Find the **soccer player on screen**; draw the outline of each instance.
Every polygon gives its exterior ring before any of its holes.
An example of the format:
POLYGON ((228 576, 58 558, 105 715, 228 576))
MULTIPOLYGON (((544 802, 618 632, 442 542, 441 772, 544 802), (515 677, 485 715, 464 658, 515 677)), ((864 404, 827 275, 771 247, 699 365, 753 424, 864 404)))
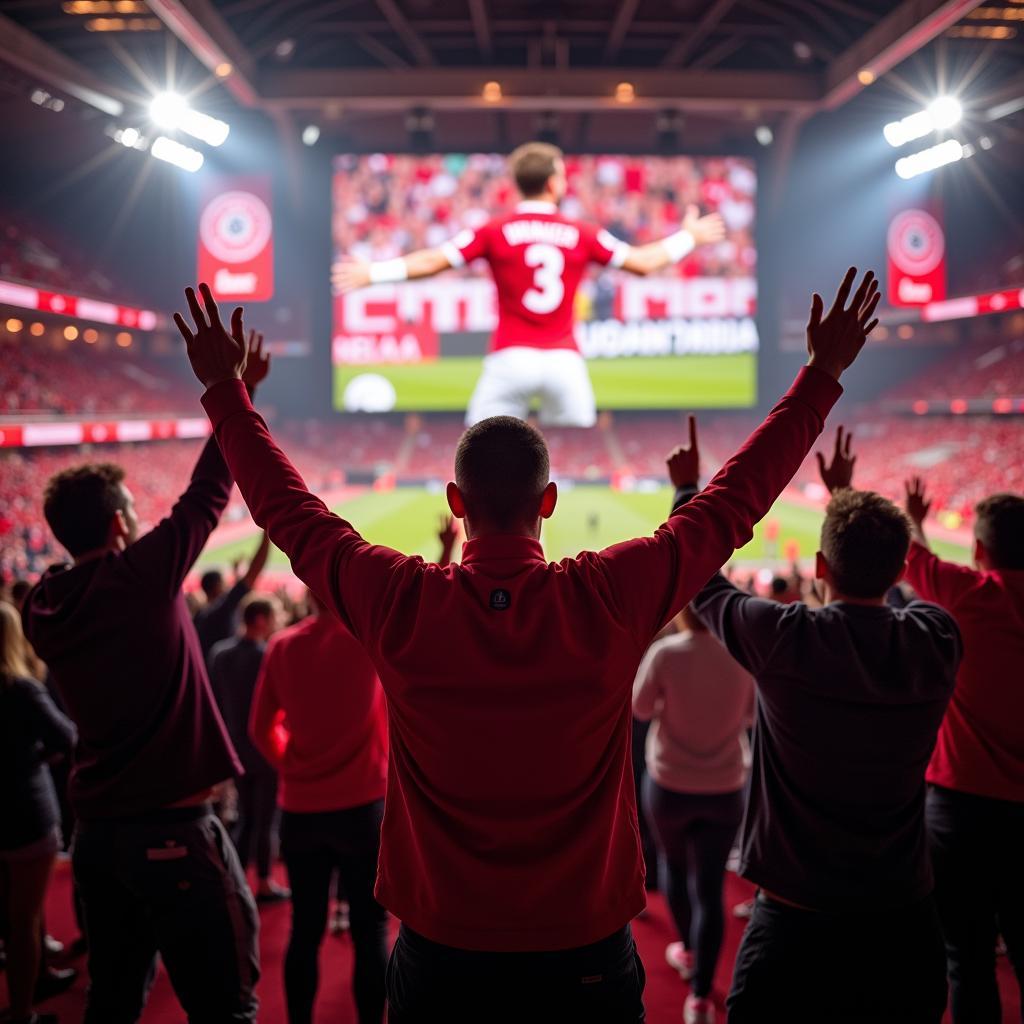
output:
POLYGON ((541 422, 545 425, 591 427, 596 421, 595 399, 586 365, 574 337, 574 300, 588 263, 612 266, 641 276, 653 273, 679 262, 698 245, 717 242, 725 236, 724 224, 718 213, 701 217, 696 207, 688 207, 681 230, 659 241, 639 246, 626 244, 600 228, 562 216, 558 207, 568 188, 563 153, 553 145, 535 142, 518 147, 509 157, 510 172, 523 199, 511 213, 494 218, 475 231, 466 229, 440 247, 422 250, 394 259, 370 263, 344 259, 334 267, 333 284, 343 294, 368 285, 429 277, 481 258, 488 262, 498 293, 498 324, 466 414, 467 426, 494 415, 510 415, 525 419, 534 400, 539 400, 541 422))

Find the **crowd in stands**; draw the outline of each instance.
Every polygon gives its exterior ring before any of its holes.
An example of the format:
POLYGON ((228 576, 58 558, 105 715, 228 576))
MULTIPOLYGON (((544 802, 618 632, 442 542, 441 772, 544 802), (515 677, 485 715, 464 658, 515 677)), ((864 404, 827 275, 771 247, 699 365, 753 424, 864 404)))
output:
POLYGON ((946 358, 938 360, 924 371, 888 393, 886 397, 895 398, 934 400, 1017 397, 1024 396, 1024 337, 1010 339, 994 336, 977 338, 970 345, 959 347, 946 358))
POLYGON ((0 235, 0 277, 39 286, 48 290, 90 297, 119 299, 124 302, 124 296, 115 292, 115 283, 99 269, 94 252, 87 255, 77 251, 69 238, 63 235, 58 237, 38 223, 34 222, 23 214, 7 208, 0 212, 0 222, 4 223, 0 235))
POLYGON ((20 341, 0 346, 0 417, 45 413, 67 416, 106 415, 128 416, 194 412, 195 387, 180 374, 180 359, 162 360, 116 350, 100 353, 79 341, 71 347, 57 349, 20 341))

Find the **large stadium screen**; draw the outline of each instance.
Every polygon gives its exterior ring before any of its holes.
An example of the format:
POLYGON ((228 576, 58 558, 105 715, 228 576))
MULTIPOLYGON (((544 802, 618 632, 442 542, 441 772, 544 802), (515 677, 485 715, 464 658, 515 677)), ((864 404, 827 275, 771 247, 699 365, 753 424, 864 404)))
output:
MULTIPOLYGON (((629 244, 641 245, 677 232, 689 206, 722 215, 726 231, 723 240, 697 248, 677 264, 645 277, 594 263, 585 274, 574 299, 575 341, 584 358, 599 409, 744 408, 756 403, 758 336, 756 326, 756 175, 753 160, 731 157, 590 155, 566 157, 567 187, 560 214, 606 231, 629 244)), ((344 294, 334 287, 332 353, 335 407, 341 411, 464 410, 477 384, 498 318, 498 299, 487 261, 479 259, 429 279, 372 285, 344 294)), ((335 269, 344 260, 386 261, 419 249, 441 246, 467 229, 477 231, 491 219, 513 214, 520 202, 503 156, 495 154, 401 155, 340 155, 334 159, 332 216, 335 269)))

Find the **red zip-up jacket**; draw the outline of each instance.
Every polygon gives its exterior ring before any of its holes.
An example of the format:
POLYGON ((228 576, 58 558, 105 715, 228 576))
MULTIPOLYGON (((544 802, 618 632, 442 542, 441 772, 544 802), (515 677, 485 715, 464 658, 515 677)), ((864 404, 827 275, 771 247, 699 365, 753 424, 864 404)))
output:
POLYGON ((289 557, 295 572, 344 621, 374 661, 388 700, 390 743, 388 786, 376 893, 379 900, 408 926, 435 942, 472 950, 529 951, 573 948, 602 939, 626 925, 646 905, 630 756, 632 683, 641 657, 654 636, 750 535, 809 452, 841 390, 833 377, 807 367, 767 419, 702 492, 680 508, 653 535, 556 563, 546 562, 540 542, 523 536, 493 535, 468 541, 461 564, 441 567, 368 542, 310 492, 253 410, 241 382, 224 381, 209 389, 203 399, 223 452, 256 522, 289 557))

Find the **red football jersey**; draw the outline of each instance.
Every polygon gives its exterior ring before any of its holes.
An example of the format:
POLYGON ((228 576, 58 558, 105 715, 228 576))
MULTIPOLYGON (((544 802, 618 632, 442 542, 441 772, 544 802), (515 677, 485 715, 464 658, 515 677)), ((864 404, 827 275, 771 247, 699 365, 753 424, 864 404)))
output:
POLYGON ((498 291, 499 322, 491 342, 491 351, 515 346, 548 349, 577 349, 573 328, 575 296, 587 264, 593 262, 603 265, 622 266, 630 247, 604 230, 562 216, 553 203, 529 201, 520 203, 513 213, 491 220, 476 231, 466 229, 442 247, 452 267, 460 267, 480 257, 488 262, 498 291))

